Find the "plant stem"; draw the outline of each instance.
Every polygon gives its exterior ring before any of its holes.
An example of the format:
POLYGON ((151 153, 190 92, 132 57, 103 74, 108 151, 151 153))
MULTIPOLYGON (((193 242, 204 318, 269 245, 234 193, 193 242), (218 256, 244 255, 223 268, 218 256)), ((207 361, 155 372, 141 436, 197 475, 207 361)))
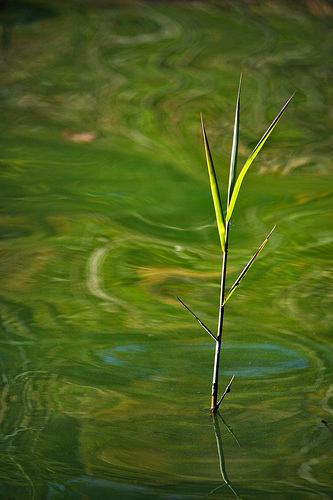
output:
POLYGON ((228 243, 229 223, 227 223, 225 229, 226 230, 225 237, 225 252, 223 252, 222 265, 221 279, 220 300, 219 315, 217 337, 215 352, 214 366, 212 388, 211 412, 214 413, 217 409, 218 387, 218 381, 219 365, 221 349, 222 339, 223 322, 224 314, 224 308, 225 282, 227 263, 228 243))
MULTIPOLYGON (((219 315, 217 337, 214 365, 212 389, 211 412, 215 413, 219 407, 218 398, 218 376, 222 337, 224 310, 225 283, 227 264, 228 245, 229 225, 229 219, 225 221, 225 241, 222 262, 221 282, 220 299, 219 315)), ((240 96, 242 76, 241 74, 239 84, 234 125, 232 149, 230 163, 228 188, 227 201, 227 214, 229 209, 230 204, 235 184, 238 147, 239 124, 240 102, 240 96)))

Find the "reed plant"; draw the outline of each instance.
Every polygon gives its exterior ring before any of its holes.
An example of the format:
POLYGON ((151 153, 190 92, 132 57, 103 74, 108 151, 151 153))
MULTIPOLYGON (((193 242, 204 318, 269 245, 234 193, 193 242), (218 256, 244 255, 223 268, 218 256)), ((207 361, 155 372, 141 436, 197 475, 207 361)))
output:
POLYGON ((229 225, 240 190, 244 178, 251 165, 268 138, 276 126, 282 115, 291 101, 295 93, 290 97, 266 131, 249 156, 239 174, 236 181, 236 172, 239 132, 241 76, 238 91, 235 115, 231 155, 226 207, 226 211, 223 210, 216 173, 210 149, 202 115, 201 116, 201 124, 205 153, 209 176, 211 190, 215 212, 222 253, 222 262, 220 296, 218 324, 216 337, 211 331, 183 301, 177 297, 184 307, 196 318, 199 323, 211 337, 215 343, 215 352, 212 387, 211 412, 215 413, 226 395, 230 390, 234 377, 232 377, 221 397, 218 400, 218 380, 220 359, 222 342, 222 335, 225 305, 241 282, 264 247, 275 228, 274 226, 262 243, 257 251, 248 262, 240 274, 227 293, 225 292, 229 233, 229 225))

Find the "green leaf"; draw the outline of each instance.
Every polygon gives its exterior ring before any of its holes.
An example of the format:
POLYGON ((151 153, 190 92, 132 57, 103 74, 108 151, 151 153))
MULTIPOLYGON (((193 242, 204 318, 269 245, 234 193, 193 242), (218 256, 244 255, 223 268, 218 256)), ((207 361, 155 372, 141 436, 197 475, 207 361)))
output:
POLYGON ((273 228, 265 239, 264 241, 255 254, 250 260, 245 267, 239 276, 230 289, 222 305, 223 307, 227 301, 248 272, 254 261, 257 257, 267 242, 269 238, 273 232, 276 226, 273 227, 273 228))
POLYGON ((295 92, 289 99, 283 107, 270 126, 260 140, 250 155, 242 169, 240 173, 234 188, 228 209, 226 217, 226 221, 229 222, 233 212, 234 208, 240 189, 241 185, 246 174, 250 166, 262 147, 277 124, 280 118, 294 96, 295 92))
POLYGON ((241 83, 242 79, 242 75, 241 73, 238 92, 237 102, 236 106, 234 127, 232 148, 230 165, 228 190, 227 207, 228 209, 230 202, 231 198, 234 188, 236 177, 237 156, 238 148, 239 124, 240 100, 241 83))
POLYGON ((216 217, 218 229, 222 250, 225 253, 225 224, 222 207, 216 175, 211 155, 206 133, 203 121, 202 114, 201 116, 201 120, 204 143, 207 163, 209 175, 210 185, 212 194, 216 217))

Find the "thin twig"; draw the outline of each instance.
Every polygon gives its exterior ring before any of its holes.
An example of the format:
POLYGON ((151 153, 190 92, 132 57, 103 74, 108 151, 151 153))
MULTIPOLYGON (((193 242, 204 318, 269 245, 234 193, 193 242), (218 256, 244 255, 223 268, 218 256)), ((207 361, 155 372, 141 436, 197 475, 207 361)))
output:
POLYGON ((216 404, 212 410, 211 409, 212 413, 215 413, 219 407, 222 401, 228 392, 229 393, 231 390, 231 385, 234 379, 235 375, 233 375, 223 394, 220 399, 216 404))
POLYGON ((214 335, 209 329, 196 315, 178 296, 176 296, 180 303, 196 318, 199 323, 205 330, 215 341, 216 343, 217 339, 214 335))
POLYGON ((275 225, 263 242, 257 251, 250 260, 244 268, 243 270, 234 283, 227 294, 225 299, 224 300, 223 305, 226 305, 225 304, 236 288, 240 283, 243 279, 252 265, 254 261, 257 257, 267 242, 269 238, 277 226, 275 225))

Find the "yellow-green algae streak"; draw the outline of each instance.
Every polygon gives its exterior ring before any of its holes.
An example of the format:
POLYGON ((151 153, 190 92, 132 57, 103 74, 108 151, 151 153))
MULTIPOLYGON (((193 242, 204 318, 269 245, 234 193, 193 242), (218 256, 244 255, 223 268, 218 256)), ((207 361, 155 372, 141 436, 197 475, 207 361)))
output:
POLYGON ((1 10, 0 105, 0 244, 1 292, 0 499, 109 498, 190 498, 297 499, 329 498, 332 494, 332 272, 332 204, 330 68, 332 9, 325 1, 289 3, 277 2, 104 2, 65 2, 10 2, 1 10), (249 171, 231 220, 228 289, 273 226, 278 224, 262 255, 228 303, 221 363, 221 386, 237 375, 220 411, 235 436, 220 422, 220 444, 209 411, 214 343, 176 300, 178 294, 214 332, 219 298, 220 251, 200 129, 200 112, 203 112, 221 192, 225 200, 237 87, 241 70, 243 74, 239 159, 240 167, 288 97, 297 89, 293 102, 249 171))

